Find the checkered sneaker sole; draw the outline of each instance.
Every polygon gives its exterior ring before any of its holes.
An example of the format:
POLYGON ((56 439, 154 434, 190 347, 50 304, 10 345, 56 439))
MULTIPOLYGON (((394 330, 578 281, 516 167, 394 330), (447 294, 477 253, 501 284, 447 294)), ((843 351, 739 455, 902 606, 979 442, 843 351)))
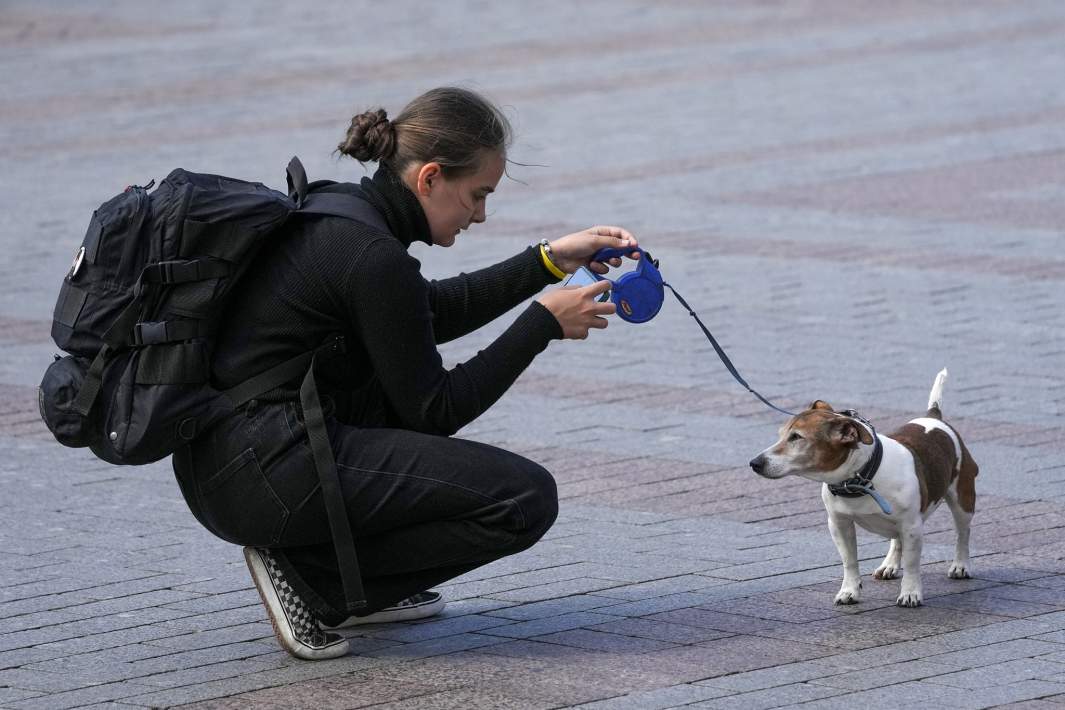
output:
POLYGON ((274 555, 265 549, 246 547, 244 553, 255 584, 266 607, 278 639, 283 648, 296 657, 308 660, 318 660, 338 657, 349 653, 349 644, 343 637, 323 631, 314 615, 285 577, 274 555))
POLYGON ((360 617, 352 616, 335 626, 326 626, 323 628, 332 629, 346 628, 360 625, 406 621, 424 618, 437 614, 445 607, 446 603, 439 592, 427 591, 415 594, 392 605, 372 614, 360 617))

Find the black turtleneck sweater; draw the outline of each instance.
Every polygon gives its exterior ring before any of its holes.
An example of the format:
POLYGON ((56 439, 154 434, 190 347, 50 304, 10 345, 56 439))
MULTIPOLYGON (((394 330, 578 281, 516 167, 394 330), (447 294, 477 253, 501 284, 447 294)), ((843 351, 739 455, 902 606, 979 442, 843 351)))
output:
MULTIPOLYGON (((406 252, 412 241, 431 243, 428 222, 414 194, 385 166, 359 184, 312 185, 312 189, 360 195, 383 215, 391 234, 339 217, 304 217, 294 221, 283 237, 255 260, 235 291, 220 329, 212 365, 215 385, 229 388, 292 357, 320 346, 332 334, 345 334, 349 352, 319 372, 319 387, 336 401, 338 419, 366 426, 396 426, 427 433, 450 435, 480 415, 501 396, 551 340, 563 337, 561 327, 553 315, 537 302, 533 302, 501 336, 474 357, 448 371, 435 346, 478 329, 556 280, 539 261, 538 250, 532 247, 494 266, 440 281, 428 281, 420 275, 420 262, 406 252)), ((298 400, 299 380, 259 398, 270 401, 298 400)))

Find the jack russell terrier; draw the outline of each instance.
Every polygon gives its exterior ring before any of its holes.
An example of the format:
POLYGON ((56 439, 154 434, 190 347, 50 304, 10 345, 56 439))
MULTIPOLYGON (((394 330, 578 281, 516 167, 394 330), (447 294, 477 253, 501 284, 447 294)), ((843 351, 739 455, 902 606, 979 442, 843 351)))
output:
POLYGON ((838 412, 819 399, 781 428, 779 441, 749 461, 754 472, 772 480, 795 474, 822 483, 822 500, 827 511, 829 528, 843 562, 844 576, 835 604, 857 604, 862 589, 857 554, 855 524, 891 540, 888 554, 872 576, 877 579, 894 579, 902 567, 902 583, 897 605, 914 608, 922 603, 920 565, 923 523, 945 499, 952 514, 957 534, 955 556, 947 576, 953 579, 970 578, 968 545, 970 525, 975 507, 975 479, 979 470, 957 431, 942 420, 940 403, 947 372, 944 368, 937 376, 930 394, 927 412, 889 435, 878 435, 870 424, 852 411, 838 412))

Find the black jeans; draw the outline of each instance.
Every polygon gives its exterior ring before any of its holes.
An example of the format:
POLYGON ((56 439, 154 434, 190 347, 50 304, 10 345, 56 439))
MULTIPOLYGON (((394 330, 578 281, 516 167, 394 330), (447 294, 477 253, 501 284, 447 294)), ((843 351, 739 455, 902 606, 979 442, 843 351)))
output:
MULTIPOLYGON (((487 563, 531 547, 550 527, 558 514, 555 481, 543 467, 512 453, 481 443, 390 428, 358 428, 327 417, 327 424, 354 538, 368 604, 367 614, 487 563)), ((334 624, 345 618, 343 589, 317 475, 298 403, 250 403, 173 455, 174 468, 181 490, 192 512, 207 529, 228 542, 274 549, 289 580, 324 622, 334 624)))

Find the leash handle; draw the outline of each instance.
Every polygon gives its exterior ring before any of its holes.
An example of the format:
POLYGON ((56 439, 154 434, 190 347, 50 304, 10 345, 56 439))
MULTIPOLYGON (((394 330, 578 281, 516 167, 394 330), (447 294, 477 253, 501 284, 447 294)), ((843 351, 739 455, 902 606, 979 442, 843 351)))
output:
POLYGON ((765 404, 776 411, 789 416, 796 416, 793 412, 778 407, 752 388, 740 375, 728 357, 707 328, 691 307, 669 283, 663 282, 664 286, 668 287, 680 303, 696 321, 706 336, 725 366, 736 380, 765 404))

